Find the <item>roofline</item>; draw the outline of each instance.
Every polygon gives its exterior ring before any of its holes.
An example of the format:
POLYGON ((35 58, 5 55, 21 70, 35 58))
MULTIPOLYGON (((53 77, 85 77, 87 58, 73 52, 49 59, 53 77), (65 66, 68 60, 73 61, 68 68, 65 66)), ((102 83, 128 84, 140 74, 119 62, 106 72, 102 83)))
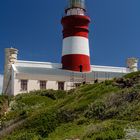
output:
MULTIPOLYGON (((13 67, 15 67, 15 72, 16 70, 16 66, 31 67, 49 68, 54 69, 54 68, 56 69, 60 69, 64 70, 62 68, 62 64, 60 63, 42 62, 36 61, 28 61, 18 60, 14 65, 13 67)), ((101 72, 110 72, 125 73, 129 73, 131 72, 129 68, 125 67, 121 67, 107 66, 95 65, 91 65, 91 71, 89 72, 84 72, 87 73, 99 71, 98 72, 100 71, 101 72)), ((75 71, 70 71, 73 72, 75 71)), ((68 71, 67 69, 66 71, 68 71)))
POLYGON ((91 68, 97 67, 98 68, 108 68, 121 69, 128 69, 130 68, 124 67, 119 67, 111 66, 107 66, 95 65, 91 65, 91 68))
POLYGON ((30 63, 43 64, 56 64, 61 65, 61 63, 57 63, 47 62, 35 61, 29 61, 21 60, 17 60, 16 64, 17 63, 30 63))
MULTIPOLYGON (((60 63, 56 63, 48 62, 34 61, 27 61, 23 60, 19 60, 15 63, 30 63, 43 64, 54 64, 63 65, 60 63)), ((97 67, 100 68, 112 68, 117 69, 115 68, 120 68, 123 69, 121 68, 128 69, 127 67, 122 67, 108 66, 95 65, 91 65, 91 68, 97 67)))

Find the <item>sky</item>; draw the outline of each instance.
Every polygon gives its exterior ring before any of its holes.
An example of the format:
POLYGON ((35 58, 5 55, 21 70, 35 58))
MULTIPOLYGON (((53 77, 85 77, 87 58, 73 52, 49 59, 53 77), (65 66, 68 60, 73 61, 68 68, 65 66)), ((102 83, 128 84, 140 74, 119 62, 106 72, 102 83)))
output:
MULTIPOLYGON (((0 0, 0 74, 3 75, 4 55, 4 48, 11 47, 11 46, 17 48, 19 51, 18 59, 23 60, 31 60, 53 62, 61 62, 62 42, 62 32, 61 19, 64 14, 64 9, 67 4, 67 0, 59 0, 55 1, 49 0, 0 0)), ((103 65, 116 66, 126 66, 126 59, 129 57, 140 57, 140 0, 86 0, 87 10, 87 15, 89 15, 91 19, 90 30, 89 36, 90 46, 91 64, 103 65)))

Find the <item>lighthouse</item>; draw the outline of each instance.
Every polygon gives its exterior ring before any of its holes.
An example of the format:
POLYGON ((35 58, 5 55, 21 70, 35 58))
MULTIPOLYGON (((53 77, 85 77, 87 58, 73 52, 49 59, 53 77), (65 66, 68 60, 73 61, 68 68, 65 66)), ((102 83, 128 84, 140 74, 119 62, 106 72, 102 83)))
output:
POLYGON ((62 67, 63 69, 77 72, 90 72, 90 59, 89 42, 88 38, 89 30, 90 17, 86 15, 85 0, 68 0, 68 5, 66 9, 65 10, 65 15, 62 19, 61 21, 63 28, 63 32, 62 30, 63 35, 63 39, 62 58, 62 67))
POLYGON ((116 67, 106 66, 94 65, 90 65, 90 60, 89 43, 88 39, 89 29, 90 17, 88 17, 86 13, 85 2, 84 0, 68 0, 68 5, 65 11, 65 16, 63 16, 61 21, 63 28, 63 38, 62 59, 62 63, 42 62, 36 61, 18 60, 18 50, 14 48, 6 48, 5 51, 4 79, 3 85, 3 89, 2 93, 5 95, 15 96, 19 94, 25 93, 29 93, 31 91, 51 89, 56 90, 65 90, 67 91, 77 87, 82 83, 87 83, 92 84, 98 81, 100 82, 123 76, 126 74, 133 72, 138 71, 138 59, 134 58, 128 58, 127 63, 127 67, 116 67))

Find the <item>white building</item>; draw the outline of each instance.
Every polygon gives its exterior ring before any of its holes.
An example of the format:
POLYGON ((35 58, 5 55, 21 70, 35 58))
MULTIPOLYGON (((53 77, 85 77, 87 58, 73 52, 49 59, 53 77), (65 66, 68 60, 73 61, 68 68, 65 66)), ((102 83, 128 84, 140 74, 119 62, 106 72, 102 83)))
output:
POLYGON ((76 87, 77 85, 78 87, 80 83, 93 83, 97 81, 101 81, 111 79, 115 77, 120 77, 128 73, 139 70, 138 69, 138 60, 134 58, 129 58, 127 62, 128 66, 126 67, 115 67, 105 66, 91 65, 91 72, 86 73, 80 72, 74 72, 62 69, 62 65, 61 64, 46 62, 27 61, 19 60, 17 58, 18 50, 13 48, 6 48, 5 51, 5 60, 4 75, 3 90, 3 94, 9 95, 13 95, 14 96, 18 94, 27 92, 35 90, 46 89, 50 89, 59 90, 57 89, 64 90, 69 90, 76 87))

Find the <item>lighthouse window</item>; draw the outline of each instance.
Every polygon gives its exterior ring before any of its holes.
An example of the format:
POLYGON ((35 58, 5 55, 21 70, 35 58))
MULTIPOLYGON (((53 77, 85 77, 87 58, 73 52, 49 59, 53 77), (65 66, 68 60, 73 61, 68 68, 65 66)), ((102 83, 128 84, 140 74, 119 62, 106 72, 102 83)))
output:
POLYGON ((28 81, 26 80, 21 80, 21 91, 27 91, 27 87, 28 81))
POLYGON ((40 88, 41 90, 45 90, 46 88, 46 81, 40 81, 40 88))
POLYGON ((64 82, 58 82, 58 90, 64 90, 64 82))

